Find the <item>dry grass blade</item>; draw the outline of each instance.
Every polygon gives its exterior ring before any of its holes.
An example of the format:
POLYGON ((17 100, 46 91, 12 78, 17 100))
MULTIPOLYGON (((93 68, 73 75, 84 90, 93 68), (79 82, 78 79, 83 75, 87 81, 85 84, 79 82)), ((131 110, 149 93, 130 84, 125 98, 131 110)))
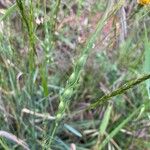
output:
POLYGON ((47 113, 43 114, 32 111, 26 108, 25 107, 22 111, 22 115, 24 113, 36 116, 37 117, 39 117, 44 119, 53 120, 56 118, 52 116, 47 113))
POLYGON ((4 137, 14 142, 23 147, 23 149, 28 150, 30 150, 27 144, 22 140, 18 138, 14 135, 5 131, 0 131, 0 137, 4 137))

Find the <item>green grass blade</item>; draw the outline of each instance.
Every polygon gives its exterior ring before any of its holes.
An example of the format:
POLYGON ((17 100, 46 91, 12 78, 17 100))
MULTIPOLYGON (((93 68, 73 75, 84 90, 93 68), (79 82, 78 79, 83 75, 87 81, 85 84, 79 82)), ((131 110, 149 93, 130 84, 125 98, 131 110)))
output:
POLYGON ((9 150, 9 148, 6 144, 6 142, 5 144, 1 138, 0 137, 0 142, 1 148, 3 148, 5 150, 9 150))
POLYGON ((16 6, 18 5, 15 4, 13 5, 5 11, 4 15, 1 17, 0 16, 0 21, 2 21, 12 14, 12 13, 16 11, 16 6))
POLYGON ((71 126, 67 124, 64 124, 64 126, 67 130, 71 132, 75 135, 79 137, 82 137, 82 134, 74 128, 71 126))
POLYGON ((115 136, 120 130, 121 129, 130 121, 131 121, 131 118, 132 120, 134 116, 140 111, 143 106, 143 103, 142 105, 134 110, 127 118, 114 129, 106 138, 101 144, 99 148, 100 149, 101 149, 115 136))
MULTIPOLYGON (((145 27, 145 32, 144 47, 145 54, 144 67, 144 71, 145 73, 149 73, 150 71, 150 43, 148 39, 146 25, 145 27)), ((149 79, 147 80, 146 81, 146 86, 148 94, 149 100, 150 98, 150 79, 149 79)))
POLYGON ((112 105, 108 105, 108 106, 104 115, 104 117, 100 126, 100 127, 99 131, 102 136, 105 132, 108 125, 111 113, 112 107, 112 105))

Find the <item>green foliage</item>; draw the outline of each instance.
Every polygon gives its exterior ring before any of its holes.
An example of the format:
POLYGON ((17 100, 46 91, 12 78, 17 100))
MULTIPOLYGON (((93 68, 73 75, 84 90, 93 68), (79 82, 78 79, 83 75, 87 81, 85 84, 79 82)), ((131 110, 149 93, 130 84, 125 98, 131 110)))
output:
MULTIPOLYGON (((99 149, 101 149, 115 136, 119 131, 119 130, 123 128, 124 125, 125 127, 125 124, 129 122, 130 120, 131 122, 131 118, 132 120, 134 116, 140 111, 143 106, 143 104, 138 108, 137 108, 125 119, 112 131, 111 131, 110 135, 109 133, 105 140, 101 143, 99 149)), ((147 105, 147 109, 149 106, 150 105, 147 105)), ((147 102, 146 102, 147 104, 149 103, 147 102)))
MULTIPOLYGON (((149 60, 150 56, 150 43, 148 39, 148 35, 147 37, 148 32, 145 26, 145 31, 144 46, 145 55, 144 68, 145 72, 148 73, 150 72, 150 58, 149 60)), ((146 86, 149 98, 150 98, 150 80, 149 78, 146 82, 146 86)))
POLYGON ((2 17, 1 16, 0 21, 2 21, 6 19, 8 17, 14 12, 16 11, 16 6, 18 5, 15 4, 13 5, 4 12, 4 16, 3 14, 2 17))
POLYGON ((108 105, 108 106, 106 110, 101 124, 100 127, 99 131, 101 136, 103 136, 106 131, 106 129, 109 123, 110 116, 112 108, 112 105, 108 105))

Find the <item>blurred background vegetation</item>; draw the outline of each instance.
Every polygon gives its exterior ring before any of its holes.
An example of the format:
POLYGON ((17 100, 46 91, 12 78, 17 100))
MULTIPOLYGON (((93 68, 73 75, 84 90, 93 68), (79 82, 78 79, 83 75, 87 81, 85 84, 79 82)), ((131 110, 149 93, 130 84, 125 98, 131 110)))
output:
POLYGON ((136 0, 73 0, 11 0, 0 0, 0 149, 13 150, 29 149, 34 150, 50 149, 57 150, 97 150, 101 149, 112 150, 119 150, 123 149, 136 150, 150 150, 150 117, 149 108, 150 86, 150 80, 147 80, 135 86, 131 86, 128 90, 123 90, 120 95, 116 94, 107 102, 90 109, 86 109, 103 96, 121 87, 130 80, 133 81, 140 76, 150 72, 150 47, 149 36, 150 30, 149 26, 150 20, 149 13, 150 9, 149 5, 139 5, 136 0), (61 100, 61 94, 64 99, 65 89, 69 83, 69 76, 76 71, 78 67, 80 72, 77 79, 73 85, 73 89, 69 98, 69 103, 65 103, 65 99, 61 100), (80 66, 77 61, 84 55, 85 48, 89 49, 87 54, 88 60, 80 66), (96 29, 101 25, 101 32, 94 34, 96 29), (57 131, 52 136, 56 124, 58 124, 57 131), (88 45, 93 37, 96 38, 92 44, 88 45), (66 104, 62 112, 60 104, 66 104), (62 115, 60 120, 57 122, 59 112, 62 115), (108 12, 106 19, 102 22, 103 17, 108 12))

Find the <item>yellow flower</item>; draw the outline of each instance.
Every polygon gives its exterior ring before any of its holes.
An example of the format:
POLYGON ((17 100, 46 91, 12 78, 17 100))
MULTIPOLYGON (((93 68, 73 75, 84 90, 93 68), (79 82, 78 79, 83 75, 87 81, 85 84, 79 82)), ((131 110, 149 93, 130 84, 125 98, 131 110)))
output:
POLYGON ((150 4, 150 0, 137 0, 138 3, 142 5, 146 5, 150 4))

